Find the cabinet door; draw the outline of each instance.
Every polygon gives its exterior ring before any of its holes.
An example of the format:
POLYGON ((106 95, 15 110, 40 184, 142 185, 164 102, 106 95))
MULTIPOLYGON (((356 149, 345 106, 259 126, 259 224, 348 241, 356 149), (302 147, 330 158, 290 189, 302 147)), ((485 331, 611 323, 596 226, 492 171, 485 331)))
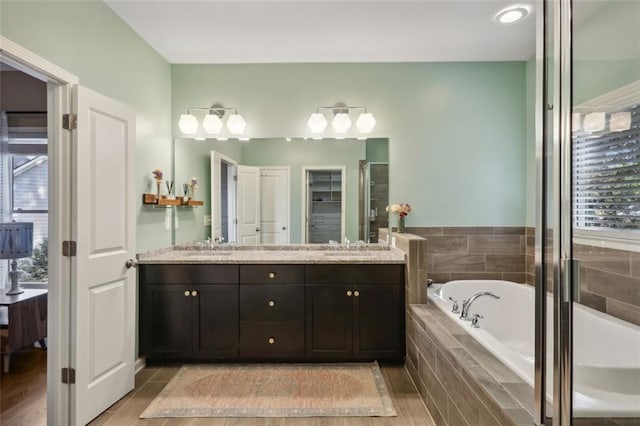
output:
POLYGON ((220 285, 198 285, 192 287, 197 293, 192 299, 194 304, 193 311, 194 332, 193 337, 193 357, 201 359, 237 358, 239 343, 239 314, 238 285, 232 284, 222 284, 220 285))
POLYGON ((192 357, 192 299, 189 287, 185 285, 146 285, 142 294, 141 309, 140 345, 142 354, 152 359, 182 359, 192 357))
POLYGON ((357 285, 354 292, 354 359, 375 359, 379 360, 400 358, 403 354, 403 347, 402 312, 398 285, 357 285))
POLYGON ((353 296, 347 296, 348 287, 341 285, 307 285, 306 290, 306 357, 310 359, 322 359, 329 358, 337 360, 344 359, 350 359, 352 355, 353 296))

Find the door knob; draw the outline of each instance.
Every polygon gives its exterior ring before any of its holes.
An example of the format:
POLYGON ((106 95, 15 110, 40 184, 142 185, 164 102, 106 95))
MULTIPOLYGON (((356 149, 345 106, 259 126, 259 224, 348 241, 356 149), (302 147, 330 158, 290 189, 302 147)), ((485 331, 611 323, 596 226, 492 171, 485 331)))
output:
POLYGON ((255 231, 258 232, 260 232, 260 228, 258 227, 256 227, 255 231))
POLYGON ((138 263, 135 259, 131 258, 130 258, 126 260, 125 265, 127 269, 133 268, 137 268, 138 264, 138 263))
POLYGON ((284 231, 288 228, 285 226, 283 226, 282 229, 284 231))

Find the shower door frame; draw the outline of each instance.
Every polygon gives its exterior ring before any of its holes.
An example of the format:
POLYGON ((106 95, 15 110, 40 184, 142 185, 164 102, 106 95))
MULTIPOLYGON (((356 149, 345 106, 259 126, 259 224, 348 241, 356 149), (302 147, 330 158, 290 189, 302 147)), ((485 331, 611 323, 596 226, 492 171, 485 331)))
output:
POLYGON ((536 55, 536 164, 537 171, 535 257, 536 294, 535 325, 536 332, 535 381, 534 394, 537 426, 547 424, 548 414, 553 414, 553 424, 563 426, 572 423, 573 298, 572 206, 571 103, 572 99, 571 78, 571 65, 572 5, 571 0, 537 0, 538 10, 536 33, 537 44, 536 55), (548 331, 546 325, 547 307, 547 270, 552 267, 553 295, 553 367, 546 364, 546 339, 548 331), (553 368, 553 413, 546 413, 546 368, 553 368), (552 232, 552 250, 547 246, 548 230, 552 232), (549 52, 551 56, 552 68, 550 72, 547 64, 549 52), (552 160, 551 165, 545 162, 550 153, 552 160), (551 177, 551 189, 548 185, 547 176, 551 177), (552 209, 549 218, 548 207, 552 209), (553 199, 547 198, 551 192, 553 199))

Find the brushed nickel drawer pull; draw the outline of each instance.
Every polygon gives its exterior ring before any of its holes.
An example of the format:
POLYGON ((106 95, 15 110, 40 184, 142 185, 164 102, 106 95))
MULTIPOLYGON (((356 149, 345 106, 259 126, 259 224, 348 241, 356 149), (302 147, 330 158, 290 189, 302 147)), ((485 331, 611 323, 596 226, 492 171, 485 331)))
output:
POLYGON ((347 296, 350 297, 351 297, 353 293, 352 292, 351 290, 348 290, 346 293, 347 296))
POLYGON ((270 272, 268 275, 268 276, 270 279, 274 279, 276 275, 274 272, 270 272))
POLYGON ((188 290, 187 289, 184 293, 185 296, 190 296, 190 291, 188 290))
POLYGON ((275 338, 273 337, 269 337, 268 342, 270 344, 274 344, 275 342, 275 338))
POLYGON ((270 307, 274 307, 275 305, 275 301, 273 300, 269 300, 268 305, 270 307))
POLYGON ((191 296, 195 297, 196 295, 197 297, 198 292, 195 290, 194 289, 191 293, 191 296))

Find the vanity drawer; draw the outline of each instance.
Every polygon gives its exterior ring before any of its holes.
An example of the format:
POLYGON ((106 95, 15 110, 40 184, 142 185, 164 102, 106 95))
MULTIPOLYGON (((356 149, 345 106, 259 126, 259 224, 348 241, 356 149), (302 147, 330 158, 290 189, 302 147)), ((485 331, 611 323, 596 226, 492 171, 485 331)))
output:
POLYGON ((304 284, 304 278, 305 274, 304 265, 240 265, 240 283, 245 284, 304 284))
POLYGON ((363 284, 397 284, 404 283, 404 264, 357 264, 323 265, 317 264, 315 265, 306 265, 306 280, 307 284, 338 284, 342 285, 363 284))
POLYGON ((269 321, 255 322, 246 322, 240 322, 240 357, 244 359, 291 358, 302 358, 304 355, 304 322, 273 322, 269 321))
POLYGON ((140 265, 140 281, 149 284, 185 284, 189 285, 198 284, 237 284, 239 277, 239 265, 218 265, 196 264, 161 264, 153 265, 149 264, 147 265, 140 265))
POLYGON ((305 304, 304 291, 304 286, 296 285, 276 285, 265 284, 261 285, 240 285, 240 321, 300 321, 304 320, 304 308, 305 304))

